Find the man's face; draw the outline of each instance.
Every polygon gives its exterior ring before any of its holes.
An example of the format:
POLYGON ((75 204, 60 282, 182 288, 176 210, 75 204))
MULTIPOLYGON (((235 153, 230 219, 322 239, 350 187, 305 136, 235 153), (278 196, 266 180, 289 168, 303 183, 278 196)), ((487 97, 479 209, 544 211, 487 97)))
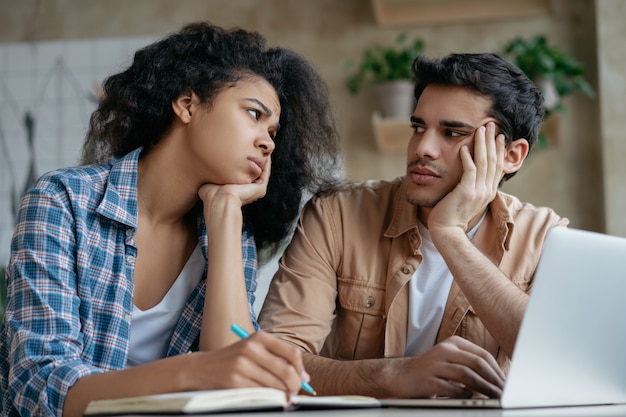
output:
POLYGON ((432 84, 427 86, 420 97, 410 122, 414 131, 408 146, 407 161, 407 198, 410 203, 423 208, 433 207, 459 184, 463 171, 460 153, 462 146, 467 145, 473 155, 474 136, 476 129, 490 121, 498 122, 493 118, 487 116, 492 104, 491 99, 473 90, 466 88, 432 84))

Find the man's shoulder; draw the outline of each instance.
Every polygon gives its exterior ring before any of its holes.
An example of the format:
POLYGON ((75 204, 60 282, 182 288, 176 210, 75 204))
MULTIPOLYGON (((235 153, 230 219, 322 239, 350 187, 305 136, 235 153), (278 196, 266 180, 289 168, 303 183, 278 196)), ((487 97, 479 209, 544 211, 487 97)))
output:
POLYGON ((378 200, 392 200, 395 195, 400 192, 403 186, 404 177, 398 177, 392 180, 370 180, 358 182, 345 182, 334 187, 323 191, 319 193, 312 198, 312 202, 324 202, 333 204, 347 204, 361 202, 365 199, 378 200))
POLYGON ((556 223, 569 222, 566 218, 562 217, 551 208, 550 207, 537 205, 529 202, 523 201, 514 195, 499 191, 497 199, 500 201, 499 207, 507 212, 509 217, 517 222, 521 219, 526 219, 530 221, 539 222, 547 221, 551 223, 556 223))

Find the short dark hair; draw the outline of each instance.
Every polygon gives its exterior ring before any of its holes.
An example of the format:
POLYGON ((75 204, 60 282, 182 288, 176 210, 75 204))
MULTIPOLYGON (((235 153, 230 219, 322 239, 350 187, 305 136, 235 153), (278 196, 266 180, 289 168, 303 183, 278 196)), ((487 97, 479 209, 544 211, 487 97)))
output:
MULTIPOLYGON (((537 139, 544 115, 544 100, 540 91, 528 77, 516 66, 500 56, 490 53, 480 53, 476 54, 451 54, 441 59, 429 59, 423 56, 418 56, 413 63, 413 73, 415 77, 415 97, 417 101, 428 84, 465 87, 475 90, 492 99, 492 106, 489 116, 496 119, 500 130, 505 136, 507 147, 514 139, 525 138, 528 142, 530 151, 537 139)), ((516 173, 509 173, 504 176, 503 181, 507 180, 516 173)))

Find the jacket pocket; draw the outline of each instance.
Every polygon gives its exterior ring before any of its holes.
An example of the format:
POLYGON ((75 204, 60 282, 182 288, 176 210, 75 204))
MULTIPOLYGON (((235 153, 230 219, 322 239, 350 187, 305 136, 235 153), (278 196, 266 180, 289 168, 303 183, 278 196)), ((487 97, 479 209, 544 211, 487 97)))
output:
POLYGON ((366 282, 343 278, 338 279, 338 300, 336 324, 333 333, 338 337, 334 337, 334 355, 336 359, 345 360, 361 359, 382 357, 384 352, 385 308, 385 289, 381 286, 366 282))

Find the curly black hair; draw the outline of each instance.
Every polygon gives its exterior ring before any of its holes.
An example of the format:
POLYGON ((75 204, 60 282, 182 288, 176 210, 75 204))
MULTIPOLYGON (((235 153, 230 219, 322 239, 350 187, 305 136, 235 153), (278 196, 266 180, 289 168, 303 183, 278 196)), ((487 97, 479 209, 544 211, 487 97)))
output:
MULTIPOLYGON (((418 56, 413 63, 413 73, 415 77, 415 97, 417 101, 428 84, 467 87, 487 96, 492 99, 491 117, 495 118, 501 132, 505 135, 507 147, 514 139, 525 138, 529 145, 529 153, 537 139, 544 115, 543 97, 540 91, 528 77, 516 66, 498 55, 491 53, 466 53, 464 54, 451 54, 441 59, 432 60, 423 56, 418 56)), ((515 172, 504 175, 503 181, 507 180, 516 174, 515 172)))
POLYGON ((140 147, 147 152, 158 143, 175 121, 171 102, 190 89, 205 103, 211 104, 220 92, 239 81, 258 76, 267 80, 276 90, 281 104, 280 128, 275 139, 276 146, 272 156, 272 169, 266 196, 243 208, 245 226, 253 231, 258 250, 273 253, 290 234, 301 207, 305 192, 313 193, 338 181, 340 158, 339 139, 331 109, 327 85, 309 62, 293 51, 277 47, 269 48, 264 37, 257 33, 235 28, 228 30, 203 21, 186 25, 181 30, 137 51, 131 65, 123 71, 106 78, 103 87, 103 97, 90 119, 90 126, 83 148, 82 163, 105 163, 140 147))

